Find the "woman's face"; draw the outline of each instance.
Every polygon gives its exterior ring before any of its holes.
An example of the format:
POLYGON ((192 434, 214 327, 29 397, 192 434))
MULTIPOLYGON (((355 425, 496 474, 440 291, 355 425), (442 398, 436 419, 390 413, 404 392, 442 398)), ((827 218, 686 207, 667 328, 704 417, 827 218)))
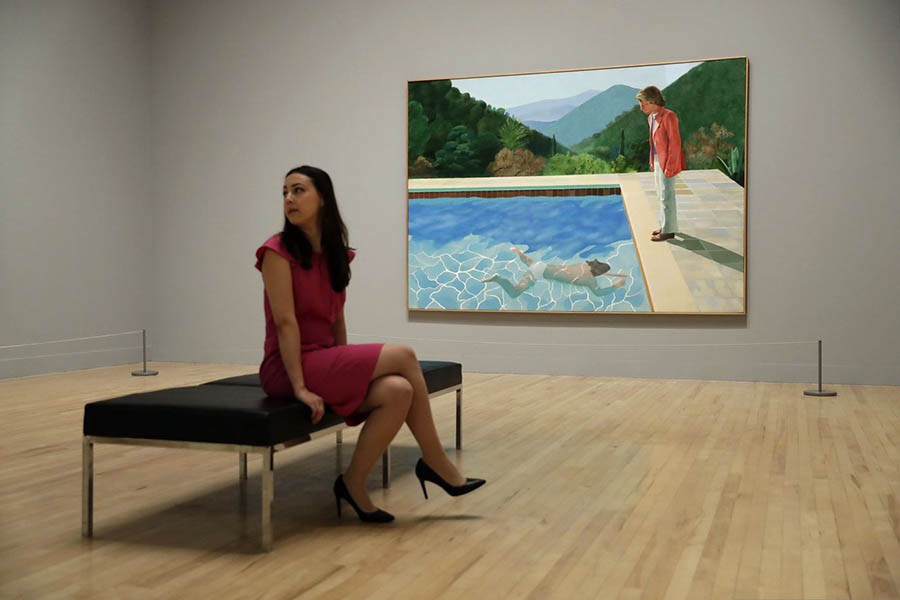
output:
POLYGON ((318 217, 323 201, 310 178, 304 174, 292 173, 285 180, 283 190, 284 212, 285 216, 290 223, 304 230, 318 225, 318 217))

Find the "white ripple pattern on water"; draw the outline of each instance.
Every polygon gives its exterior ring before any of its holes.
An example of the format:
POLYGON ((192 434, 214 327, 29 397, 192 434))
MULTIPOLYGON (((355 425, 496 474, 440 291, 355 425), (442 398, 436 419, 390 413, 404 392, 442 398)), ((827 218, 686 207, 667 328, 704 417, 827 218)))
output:
MULTIPOLYGON (((590 244, 568 260, 555 256, 552 247, 534 250, 520 246, 534 260, 542 260, 549 264, 576 263, 594 258, 610 264, 612 273, 623 273, 628 275, 624 286, 607 295, 598 298, 585 288, 542 278, 516 298, 511 297, 496 283, 480 281, 485 277, 496 274, 515 283, 521 280, 528 268, 510 248, 516 245, 513 241, 489 244, 478 235, 471 235, 437 249, 432 242, 409 239, 409 308, 444 310, 571 312, 647 312, 649 308, 642 275, 632 239, 610 243, 605 249, 590 244)), ((610 286, 615 278, 599 277, 601 287, 610 286)))

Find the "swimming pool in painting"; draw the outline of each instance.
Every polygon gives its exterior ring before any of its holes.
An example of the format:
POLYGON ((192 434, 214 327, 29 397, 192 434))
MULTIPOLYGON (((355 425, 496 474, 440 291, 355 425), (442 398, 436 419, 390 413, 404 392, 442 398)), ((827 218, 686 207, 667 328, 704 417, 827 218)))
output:
MULTIPOLYGON (((436 310, 575 312, 645 312, 651 310, 621 195, 551 196, 522 195, 502 197, 434 197, 409 199, 408 260, 408 300, 410 309, 436 310), (519 248, 532 259, 551 265, 576 264, 593 259, 610 264, 610 273, 625 273, 624 285, 599 297, 583 286, 538 277, 533 286, 517 297, 511 297, 499 284, 481 281, 494 273, 515 283, 526 275, 528 267, 512 249, 519 248)), ((616 279, 603 274, 596 279, 602 288, 609 288, 616 279)))

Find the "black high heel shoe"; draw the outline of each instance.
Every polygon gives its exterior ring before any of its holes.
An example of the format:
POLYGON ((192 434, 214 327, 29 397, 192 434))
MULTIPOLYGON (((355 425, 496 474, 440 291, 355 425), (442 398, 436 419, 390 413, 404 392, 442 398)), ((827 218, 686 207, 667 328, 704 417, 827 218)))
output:
POLYGON ((416 464, 415 473, 420 482, 425 498, 428 498, 425 486, 425 481, 429 481, 439 486, 448 494, 452 496, 458 496, 466 494, 480 487, 486 483, 485 479, 467 478, 465 483, 458 486, 454 486, 448 483, 420 458, 416 464))
POLYGON ((341 517, 341 500, 348 502, 355 511, 360 520, 364 522, 375 523, 385 523, 394 521, 395 517, 391 514, 380 509, 370 512, 366 512, 361 510, 350 494, 341 474, 335 481, 333 488, 336 504, 338 516, 341 517))

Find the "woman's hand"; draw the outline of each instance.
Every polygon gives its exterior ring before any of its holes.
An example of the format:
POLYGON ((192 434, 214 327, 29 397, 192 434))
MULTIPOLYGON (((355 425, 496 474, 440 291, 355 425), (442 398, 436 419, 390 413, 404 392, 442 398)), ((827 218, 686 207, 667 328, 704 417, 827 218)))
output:
POLYGON ((305 387, 299 387, 294 390, 295 397, 311 409, 311 419, 313 424, 318 423, 324 415, 324 402, 322 398, 305 387))

